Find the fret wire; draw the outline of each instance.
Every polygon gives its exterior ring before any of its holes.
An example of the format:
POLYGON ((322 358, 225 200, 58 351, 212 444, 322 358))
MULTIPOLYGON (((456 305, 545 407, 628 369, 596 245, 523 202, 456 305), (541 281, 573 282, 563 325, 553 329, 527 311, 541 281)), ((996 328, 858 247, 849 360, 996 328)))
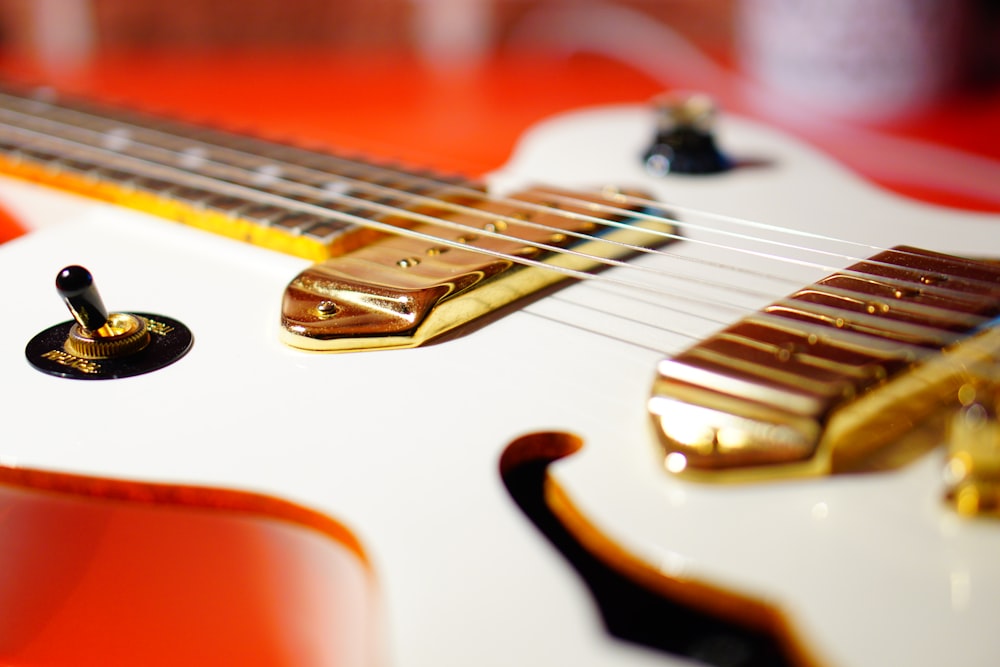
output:
MULTIPOLYGON (((326 154, 314 153, 292 146, 285 146, 252 137, 243 137, 214 130, 185 125, 198 133, 212 137, 217 141, 221 136, 238 145, 252 145, 272 153, 298 153, 317 157, 323 160, 333 160, 342 163, 346 162, 352 166, 363 170, 380 172, 393 171, 410 180, 416 179, 425 180, 405 171, 391 170, 361 162, 350 161, 338 156, 326 154)), ((808 233, 723 215, 697 211, 681 207, 672 207, 743 225, 833 242, 849 244, 876 250, 885 250, 876 246, 866 245, 822 235, 808 233)), ((702 226, 696 226, 703 231, 725 234, 786 247, 790 247, 803 251, 826 254, 844 259, 872 262, 868 259, 826 252, 816 249, 736 234, 702 226)), ((745 272, 774 280, 792 282, 784 277, 746 269, 731 265, 726 265, 695 258, 680 257, 688 261, 695 261, 703 265, 745 272)), ((768 253, 759 253, 759 256, 778 261, 790 262, 828 271, 836 271, 838 268, 815 263, 810 263, 768 253)), ((134 118, 138 117, 138 121, 128 120, 129 124, 135 125, 142 131, 161 132, 155 129, 149 130, 149 118, 125 112, 118 115, 122 117, 134 118)), ((611 221, 590 216, 582 217, 571 212, 561 212, 574 219, 584 219, 605 226, 628 226, 620 221, 611 221)), ((674 253, 660 251, 655 249, 616 242, 605 239, 596 239, 602 242, 626 245, 632 251, 667 255, 677 257, 674 253)), ((94 119, 94 115, 84 111, 79 111, 67 106, 59 106, 48 104, 49 109, 77 114, 84 114, 94 119)), ((499 202, 503 201, 476 190, 459 188, 463 193, 467 193, 485 200, 499 202)), ((571 235, 578 238, 595 239, 575 232, 544 226, 549 230, 571 235)), ((645 205, 663 210, 664 204, 633 197, 635 201, 640 201, 645 205)), ((694 228, 694 224, 668 217, 676 226, 694 228)), ((619 213, 633 217, 645 217, 643 213, 618 209, 619 213)), ((477 209, 469 209, 464 212, 483 217, 489 216, 487 212, 477 209)), ((158 124, 171 130, 183 124, 163 121, 158 124)), ((739 252, 752 252, 743 248, 717 245, 715 246, 739 252)), ((702 240, 669 235, 669 238, 683 238, 687 242, 698 242, 707 243, 702 240)), ((918 269, 889 265, 895 268, 917 273, 918 269)), ((508 219, 508 222, 530 226, 526 221, 508 219)), ((506 200, 506 203, 517 203, 520 207, 526 203, 519 200, 506 200)), ((166 138, 176 141, 178 137, 168 132, 166 138)), ((430 200, 422 203, 441 204, 440 200, 430 200)), ((445 186, 450 184, 440 181, 434 181, 435 185, 445 186)), ((259 159, 259 156, 247 155, 251 160, 259 159)), ((291 164, 292 168, 301 169, 300 165, 291 164)), ((545 212, 552 213, 549 209, 542 208, 545 212)), ((914 255, 905 251, 896 251, 906 254, 914 255)), ((233 150, 226 146, 222 146, 226 150, 233 150)), ((580 200, 574 200, 578 205, 580 200)), ((500 216, 490 216, 496 218, 500 216)))

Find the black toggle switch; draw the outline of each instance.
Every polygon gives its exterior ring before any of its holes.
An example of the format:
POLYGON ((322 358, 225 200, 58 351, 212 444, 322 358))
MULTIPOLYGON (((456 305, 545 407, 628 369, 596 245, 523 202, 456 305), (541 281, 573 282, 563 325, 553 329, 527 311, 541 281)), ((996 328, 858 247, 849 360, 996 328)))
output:
POLYGON ((108 312, 90 272, 82 266, 72 265, 61 270, 56 277, 56 289, 73 316, 73 320, 56 325, 36 335, 24 349, 28 361, 37 369, 47 374, 76 379, 114 379, 146 373, 167 366, 186 354, 194 341, 190 330, 180 322, 160 315, 144 313, 108 312))

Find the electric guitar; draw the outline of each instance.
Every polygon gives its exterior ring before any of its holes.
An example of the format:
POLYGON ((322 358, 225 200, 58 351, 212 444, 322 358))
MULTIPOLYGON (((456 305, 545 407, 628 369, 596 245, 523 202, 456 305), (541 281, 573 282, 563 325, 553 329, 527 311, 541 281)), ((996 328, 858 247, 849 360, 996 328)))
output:
MULTIPOLYGON (((273 145, 67 101, 4 91, 0 99, 0 138, 3 201, 13 212, 45 221, 44 227, 0 247, 0 276, 8 295, 0 369, 10 400, 0 428, 7 500, 33 487, 76 491, 82 496, 254 512, 334 540, 347 576, 311 592, 322 601, 348 590, 333 622, 344 664, 455 665, 663 665, 699 658, 717 664, 749 664, 743 645, 723 640, 673 656, 616 640, 606 630, 579 576, 519 511, 503 480, 524 461, 543 461, 545 505, 584 553, 644 591, 771 636, 786 663, 845 665, 993 665, 1000 656, 994 625, 1000 593, 1000 532, 991 514, 994 416, 1000 271, 988 261, 997 237, 997 217, 919 205, 878 192, 808 148, 769 128, 734 118, 722 119, 717 138, 740 166, 713 177, 653 176, 642 162, 657 121, 646 106, 599 108, 558 117, 528 132, 508 165, 480 184, 273 145), (133 319, 119 328, 99 306, 88 277, 61 288, 77 319, 74 330, 52 286, 53 276, 69 265, 86 265, 111 309, 133 319), (92 352, 134 325, 144 341, 92 352), (164 341, 186 330, 192 337, 164 352, 164 341), (107 201, 56 193, 51 183, 107 201)), ((50 628, 89 574, 83 565, 31 624, 11 624, 17 610, 3 610, 5 659, 17 664, 15 628, 50 628)), ((0 518, 1 558, 17 566, 18 533, 0 518)), ((84 636, 80 661, 101 661, 84 636)), ((639 607, 623 626, 649 624, 639 607)), ((658 628, 683 645, 683 629, 658 628)), ((308 577, 295 590, 309 598, 308 577)))

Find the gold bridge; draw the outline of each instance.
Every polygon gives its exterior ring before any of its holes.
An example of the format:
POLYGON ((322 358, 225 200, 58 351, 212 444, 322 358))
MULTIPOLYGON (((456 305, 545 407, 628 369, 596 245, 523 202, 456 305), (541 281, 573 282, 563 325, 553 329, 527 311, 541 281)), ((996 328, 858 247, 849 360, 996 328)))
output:
POLYGON ((878 469, 903 463, 932 443, 920 440, 918 426, 946 405, 957 406, 960 387, 978 382, 1000 359, 1000 265, 899 247, 875 255, 767 307, 660 364, 648 407, 664 445, 666 469, 699 480, 738 481, 878 469))

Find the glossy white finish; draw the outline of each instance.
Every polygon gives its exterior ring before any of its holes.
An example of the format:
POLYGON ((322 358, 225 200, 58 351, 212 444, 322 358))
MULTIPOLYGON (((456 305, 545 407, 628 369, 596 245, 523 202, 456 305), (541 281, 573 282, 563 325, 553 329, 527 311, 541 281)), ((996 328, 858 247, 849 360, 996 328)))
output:
MULTIPOLYGON (((636 556, 674 576, 694 577, 771 601, 793 618, 798 634, 823 662, 834 665, 995 665, 1000 649, 993 627, 1000 604, 1000 530, 994 523, 958 521, 939 501, 938 455, 891 474, 732 488, 693 486, 661 473, 644 406, 659 351, 675 351, 717 327, 690 314, 715 309, 686 300, 699 297, 699 287, 680 286, 675 312, 613 303, 598 285, 578 284, 462 338, 416 350, 338 355, 305 354, 282 346, 276 336, 280 295, 302 262, 144 216, 3 181, 3 201, 28 214, 44 198, 43 229, 0 247, 0 276, 17 316, 0 328, 0 372, 5 388, 5 416, 0 425, 0 463, 119 477, 236 487, 282 496, 337 517, 355 529, 373 556, 385 596, 394 665, 662 665, 682 662, 608 639, 581 583, 508 499, 498 476, 498 457, 507 443, 522 433, 550 429, 572 430, 587 441, 583 452, 556 465, 554 475, 589 521, 636 556), (113 382, 73 382, 32 371, 23 358, 23 346, 36 332, 67 317, 51 286, 56 271, 70 262, 91 268, 111 309, 159 312, 184 321, 195 333, 195 346, 186 359, 157 373, 113 382), (142 434, 132 442, 102 438, 102 429, 79 430, 84 421, 142 434), (641 323, 596 315, 583 304, 610 305, 641 323), (642 342, 638 346, 569 326, 566 321, 642 342)), ((768 163, 712 179, 645 177, 638 159, 653 123, 642 107, 621 107, 569 114, 532 131, 495 182, 503 190, 528 181, 570 186, 615 184, 645 188, 667 202, 886 245, 905 243, 958 252, 995 251, 1000 220, 902 202, 865 185, 810 150, 770 130, 728 118, 720 139, 736 156, 768 163)), ((758 266, 802 284, 824 271, 792 268, 760 256, 758 266)), ((691 241, 674 246, 677 253, 716 258, 719 250, 691 241)), ((747 280, 776 297, 794 288, 776 279, 747 280)), ((761 298, 735 296, 747 309, 761 298)), ((649 256, 642 263, 675 263, 649 256)))

